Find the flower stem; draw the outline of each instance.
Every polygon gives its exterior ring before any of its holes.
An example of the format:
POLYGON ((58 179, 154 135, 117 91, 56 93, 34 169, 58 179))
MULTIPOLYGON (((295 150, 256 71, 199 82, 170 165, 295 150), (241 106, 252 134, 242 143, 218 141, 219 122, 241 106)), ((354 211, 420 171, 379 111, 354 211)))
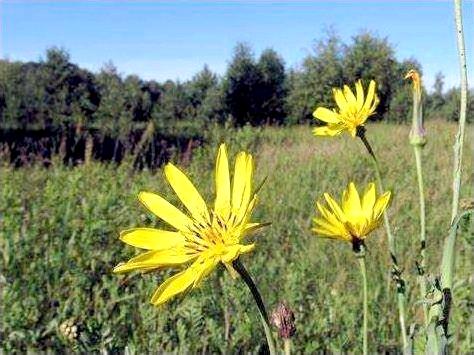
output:
POLYGON ((264 330, 270 355, 274 355, 276 354, 274 342, 270 327, 268 315, 265 308, 262 298, 259 292, 257 287, 253 281, 250 275, 238 258, 232 262, 234 268, 239 274, 248 287, 253 296, 261 317, 260 316, 264 330))
MULTIPOLYGON (((453 190, 451 225, 458 215, 461 180, 462 164, 462 158, 466 118, 467 100, 467 89, 468 91, 466 57, 462 19, 462 15, 461 0, 454 0, 457 40, 461 79, 461 96, 459 122, 458 130, 454 146, 453 190)), ((452 279, 454 264, 454 252, 456 233, 450 233, 446 239, 443 251, 441 278, 441 283, 443 288, 452 288, 452 279)))
MULTIPOLYGON (((427 289, 425 276, 426 266, 426 217, 425 206, 424 189, 422 169, 421 154, 422 147, 419 145, 414 145, 414 149, 416 164, 416 168, 418 181, 419 193, 420 215, 420 261, 418 267, 419 274, 420 290, 422 299, 426 298, 427 289)), ((423 309, 425 326, 429 325, 428 324, 428 305, 423 301, 423 309)))
POLYGON ((452 299, 452 293, 455 252, 456 234, 457 224, 462 215, 458 215, 460 190, 461 186, 462 163, 466 118, 468 85, 467 78, 467 71, 466 56, 462 18, 462 7, 461 0, 454 0, 455 18, 461 82, 461 90, 460 110, 458 128, 454 146, 453 189, 452 209, 451 220, 451 229, 444 243, 441 270, 441 286, 443 294, 443 315, 440 322, 443 326, 444 333, 447 337, 452 299))
MULTIPOLYGON (((391 230, 391 228, 386 210, 383 214, 385 228, 388 240, 389 251, 392 262, 392 274, 397 285, 397 301, 399 313, 399 322, 402 335, 403 351, 406 352, 408 348, 408 343, 405 319, 405 282, 402 276, 402 272, 398 264, 396 256, 396 251, 395 240, 391 230)), ((357 131, 357 135, 362 141, 372 159, 377 181, 381 191, 384 191, 383 183, 379 165, 375 154, 365 134, 365 127, 359 126, 357 131)))
POLYGON ((356 256, 359 262, 363 285, 363 354, 366 355, 368 354, 368 296, 367 281, 365 259, 365 248, 363 243, 353 250, 355 250, 356 256))
POLYGON ((462 9, 461 0, 454 0, 455 16, 457 39, 457 43, 459 59, 461 83, 461 92, 459 122, 458 130, 454 147, 453 192, 452 209, 451 222, 454 221, 458 213, 461 181, 462 163, 464 136, 466 120, 467 100, 468 87, 467 74, 466 53, 465 49, 464 34, 462 20, 462 9))
POLYGON ((290 355, 291 353, 291 340, 289 338, 285 338, 284 341, 284 355, 290 355))

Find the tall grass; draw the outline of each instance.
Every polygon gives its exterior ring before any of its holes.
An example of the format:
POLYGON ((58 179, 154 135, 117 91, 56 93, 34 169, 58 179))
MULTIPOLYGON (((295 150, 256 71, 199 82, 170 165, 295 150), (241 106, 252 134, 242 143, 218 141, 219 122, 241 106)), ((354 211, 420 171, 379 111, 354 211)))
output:
MULTIPOLYGON (((86 166, 71 168, 58 164, 49 169, 34 167, 14 169, 6 165, 0 168, 0 275, 3 281, 1 342, 3 350, 109 350, 203 352, 245 352, 261 350, 263 335, 256 315, 244 311, 253 305, 244 284, 231 279, 224 271, 213 273, 200 289, 162 309, 157 309, 148 303, 153 290, 168 272, 118 277, 110 272, 113 266, 136 253, 134 248, 125 246, 118 239, 118 232, 129 227, 161 224, 138 204, 135 197, 140 190, 158 191, 178 203, 159 171, 132 172, 129 165, 100 164, 92 162, 86 166), (68 320, 78 326, 78 339, 62 336, 60 325, 68 320)), ((285 298, 295 311, 298 330, 293 342, 294 352, 349 351, 359 347, 359 329, 362 324, 357 266, 351 250, 344 245, 315 238, 309 231, 314 209, 314 199, 326 191, 335 194, 350 180, 363 185, 373 179, 363 147, 344 137, 336 139, 314 139, 308 127, 276 128, 245 128, 238 130, 215 130, 208 135, 209 144, 197 149, 185 169, 210 201, 213 193, 211 177, 217 144, 225 140, 233 155, 242 148, 255 154, 257 165, 257 182, 268 176, 255 212, 255 220, 273 221, 272 225, 256 237, 257 246, 252 257, 243 257, 250 272, 254 275, 269 306, 285 298)), ((389 212, 397 240, 401 267, 406 270, 408 305, 407 323, 423 323, 423 313, 416 284, 416 262, 418 251, 418 194, 411 147, 405 143, 409 127, 373 123, 370 128, 370 138, 378 153, 387 186, 395 194, 389 212)), ((430 239, 427 255, 428 273, 436 273, 440 261, 442 241, 450 224, 452 144, 456 126, 443 122, 431 122, 427 128, 431 138, 423 151, 427 207, 426 233, 430 239)), ((384 232, 381 228, 367 243, 370 304, 369 344, 377 344, 377 351, 395 351, 400 348, 395 304, 384 232)), ((468 224, 461 226, 453 290, 455 305, 450 326, 454 337, 453 352, 474 352, 469 316, 472 312, 470 281, 472 274, 473 231, 468 224)), ((472 150, 466 150, 463 181, 473 181, 472 150)), ((471 183, 462 183, 461 196, 472 196, 474 191, 471 183)), ((472 130, 468 130, 467 141, 472 140, 472 130)))

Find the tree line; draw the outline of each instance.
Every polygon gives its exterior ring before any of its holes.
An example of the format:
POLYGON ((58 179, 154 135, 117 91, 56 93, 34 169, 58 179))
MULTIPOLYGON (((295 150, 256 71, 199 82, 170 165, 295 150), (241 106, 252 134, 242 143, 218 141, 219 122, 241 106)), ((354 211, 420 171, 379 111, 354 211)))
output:
MULTIPOLYGON (((44 58, 36 62, 24 62, 0 60, 0 130, 30 130, 65 131, 73 128, 77 131, 90 132, 124 142, 136 131, 144 132, 153 124, 153 133, 165 137, 190 137, 199 135, 208 124, 226 122, 236 126, 271 124, 283 125, 310 122, 316 105, 333 106, 331 89, 361 79, 366 85, 371 78, 377 80, 380 105, 373 119, 401 123, 411 120, 411 91, 409 85, 402 77, 410 69, 422 70, 421 65, 415 59, 397 60, 393 46, 387 39, 363 32, 353 37, 350 43, 344 43, 334 34, 328 34, 325 39, 315 44, 312 50, 297 67, 287 68, 281 56, 274 49, 265 49, 257 58, 249 45, 242 43, 236 45, 226 72, 221 77, 206 66, 191 79, 186 81, 166 81, 144 80, 136 75, 122 76, 113 64, 107 62, 99 72, 94 73, 73 63, 67 51, 59 48, 48 48, 44 58)), ((455 89, 444 91, 443 75, 438 73, 432 93, 425 95, 425 117, 442 117, 449 120, 456 120, 459 92, 455 89)), ((469 118, 474 109, 471 98, 469 118)), ((135 138, 137 145, 141 138, 135 138)))

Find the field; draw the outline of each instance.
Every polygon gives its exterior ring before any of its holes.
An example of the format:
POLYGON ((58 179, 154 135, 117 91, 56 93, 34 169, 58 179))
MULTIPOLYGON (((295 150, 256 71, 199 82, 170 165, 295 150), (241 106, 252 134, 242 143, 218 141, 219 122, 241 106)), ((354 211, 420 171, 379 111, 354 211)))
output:
MULTIPOLYGON (((127 246, 118 240, 118 231, 136 226, 155 226, 161 223, 139 205, 135 197, 140 190, 159 191, 176 203, 175 197, 163 178, 161 170, 134 172, 127 163, 121 165, 94 163, 87 166, 67 167, 57 164, 48 169, 33 166, 15 169, 4 164, 0 169, 0 233, 2 302, 0 338, 5 351, 47 350, 122 351, 125 347, 130 352, 229 353, 257 352, 266 343, 249 291, 241 281, 231 279, 224 268, 210 275, 201 288, 161 309, 148 304, 153 290, 170 271, 155 274, 118 276, 110 272, 115 265, 137 253, 136 249, 127 246), (77 326, 77 338, 67 337, 61 333, 61 324, 68 321, 77 326)), ((314 138, 308 126, 284 128, 249 128, 213 131, 204 146, 195 150, 190 161, 179 162, 210 202, 213 195, 213 166, 218 142, 226 141, 233 157, 240 149, 247 149, 256 157, 256 182, 268 175, 253 219, 273 223, 256 237, 257 249, 243 258, 243 262, 257 281, 268 307, 272 308, 280 300, 287 300, 295 312, 298 331, 293 341, 295 352, 359 352, 362 312, 357 263, 349 244, 316 238, 310 232, 315 200, 326 191, 337 195, 351 179, 361 186, 374 180, 369 159, 361 143, 346 136, 332 139, 314 138)), ((368 124, 368 134, 379 156, 388 189, 393 190, 394 198, 389 211, 408 288, 408 324, 421 321, 421 308, 415 263, 418 247, 418 194, 412 149, 408 142, 409 126, 368 124)), ((451 207, 452 149, 456 125, 433 120, 427 124, 428 143, 423 152, 427 203, 428 260, 430 273, 438 274, 442 242, 448 230, 451 207)), ((384 231, 382 227, 368 239, 369 319, 369 352, 397 352, 400 346, 396 304, 384 231)), ((472 270, 473 240, 472 227, 465 223, 458 238, 452 327, 454 353, 472 353, 474 349, 472 333, 472 270)), ((467 145, 465 152, 462 197, 473 197, 473 172, 472 127, 468 127, 467 145)))

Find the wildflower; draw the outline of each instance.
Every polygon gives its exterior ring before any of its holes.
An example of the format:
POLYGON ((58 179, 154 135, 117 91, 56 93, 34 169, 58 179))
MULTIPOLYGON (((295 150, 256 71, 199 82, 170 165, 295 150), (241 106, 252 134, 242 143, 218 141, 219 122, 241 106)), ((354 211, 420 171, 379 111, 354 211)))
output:
POLYGON ((333 93, 338 109, 330 109, 323 107, 319 107, 314 111, 313 116, 318 119, 328 124, 322 127, 318 127, 313 130, 314 135, 319 136, 335 136, 340 134, 344 131, 349 132, 353 138, 356 136, 358 127, 362 127, 368 118, 374 113, 379 101, 378 97, 375 91, 376 84, 374 80, 370 81, 366 97, 360 80, 355 84, 356 90, 355 95, 346 84, 343 89, 334 88, 333 93))
POLYGON ((342 202, 340 206, 328 193, 323 194, 329 207, 323 206, 317 201, 317 208, 322 216, 314 219, 315 224, 313 231, 323 237, 344 240, 352 243, 353 249, 358 260, 362 277, 363 309, 363 327, 362 331, 363 343, 363 355, 368 354, 368 290, 365 260, 365 246, 364 242, 369 233, 376 229, 380 223, 384 212, 390 199, 390 192, 386 192, 377 198, 374 183, 368 185, 361 200, 354 183, 351 182, 342 195, 342 202))
POLYGON ((377 198, 374 183, 369 183, 361 200, 355 185, 351 182, 342 195, 342 204, 340 205, 327 193, 323 194, 329 207, 325 207, 317 201, 317 208, 322 216, 314 219, 314 226, 313 231, 323 237, 342 240, 352 242, 355 247, 362 244, 368 234, 377 228, 381 222, 383 213, 387 206, 390 199, 390 192, 386 192, 377 198))
POLYGON ((239 256, 254 249, 255 244, 243 244, 243 237, 263 226, 263 224, 249 222, 250 216, 255 205, 257 197, 252 192, 253 159, 251 155, 244 152, 239 153, 236 159, 232 189, 230 181, 226 148, 223 143, 219 149, 217 157, 215 175, 216 196, 213 208, 210 210, 198 191, 182 171, 172 164, 167 164, 164 170, 165 176, 178 197, 189 212, 189 217, 157 194, 142 191, 137 197, 148 209, 175 229, 174 231, 149 228, 135 228, 121 232, 120 238, 125 243, 148 251, 116 266, 113 272, 120 273, 136 270, 148 271, 185 264, 189 265, 186 269, 174 275, 162 283, 155 292, 151 300, 153 305, 161 305, 177 295, 198 286, 203 279, 221 262, 235 275, 232 264, 239 256))

